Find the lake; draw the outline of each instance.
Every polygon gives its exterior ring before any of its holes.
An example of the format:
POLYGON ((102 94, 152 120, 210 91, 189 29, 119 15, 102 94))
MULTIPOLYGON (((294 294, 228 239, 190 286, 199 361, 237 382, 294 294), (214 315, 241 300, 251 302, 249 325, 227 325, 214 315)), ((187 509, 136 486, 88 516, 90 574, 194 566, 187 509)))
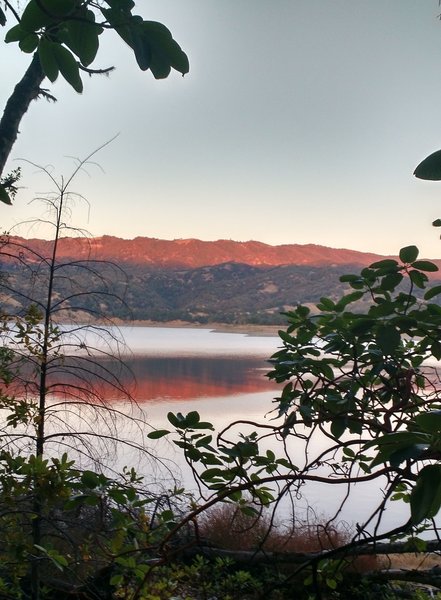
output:
MULTIPOLYGON (((83 348, 69 350, 69 339, 64 350, 71 355, 73 375, 79 361, 86 361, 88 382, 101 375, 95 404, 100 408, 97 414, 79 401, 75 410, 59 408, 57 417, 64 421, 72 435, 62 442, 70 452, 74 447, 79 453, 79 459, 91 452, 103 466, 118 472, 126 465, 134 466, 147 480, 168 489, 176 482, 182 482, 187 489, 195 490, 195 484, 180 451, 167 439, 153 441, 146 438, 151 428, 172 428, 166 419, 169 411, 186 413, 197 409, 203 419, 214 423, 218 432, 233 421, 269 422, 274 416, 274 399, 283 389, 264 376, 271 369, 267 359, 281 346, 278 337, 219 332, 205 328, 139 327, 108 328, 109 336, 102 337, 100 330, 86 333, 66 327, 71 343, 86 342, 96 349, 90 357, 83 348), (78 431, 85 433, 90 444, 84 447, 74 443, 78 431), (111 442, 115 434, 127 441, 129 446, 117 446, 111 442), (97 372, 91 366, 98 350, 106 355, 98 360, 97 372), (125 366, 109 357, 114 353, 118 353, 125 366), (148 447, 148 454, 137 452, 137 445, 148 447), (132 399, 130 403, 123 397, 122 390, 128 391, 132 399), (133 418, 129 422, 122 416, 127 414, 133 418), (115 380, 121 387, 115 388, 115 380)), ((302 489, 302 497, 293 499, 296 514, 302 516, 313 513, 327 517, 334 515, 347 491, 346 487, 312 482, 302 489)), ((379 494, 378 483, 353 486, 350 498, 337 518, 352 524, 363 523, 378 501, 379 494)), ((382 525, 388 529, 406 520, 409 508, 401 503, 391 503, 386 510, 382 525)), ((289 449, 295 463, 301 467, 307 459, 303 441, 289 441, 289 449)), ((330 443, 324 437, 316 441, 315 447, 308 449, 308 459, 319 454, 330 443)), ((294 507, 286 499, 281 506, 282 517, 288 517, 294 507)), ((235 432, 251 433, 255 426, 242 423, 235 432)), ((281 450, 273 439, 266 446, 279 455, 281 450)), ((60 381, 65 380, 65 373, 61 372, 60 381)))

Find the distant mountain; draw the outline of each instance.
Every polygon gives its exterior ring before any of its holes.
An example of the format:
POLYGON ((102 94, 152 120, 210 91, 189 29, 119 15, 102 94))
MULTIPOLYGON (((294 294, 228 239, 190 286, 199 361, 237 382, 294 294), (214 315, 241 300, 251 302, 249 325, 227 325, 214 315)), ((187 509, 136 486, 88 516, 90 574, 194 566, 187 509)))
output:
MULTIPOLYGON (((62 307, 78 310, 84 308, 125 320, 130 319, 160 321, 180 320, 195 323, 210 323, 214 322, 270 324, 285 323, 281 313, 301 303, 314 305, 323 295, 336 299, 348 288, 338 280, 342 273, 357 273, 361 267, 383 258, 376 254, 329 248, 317 245, 292 245, 272 246, 258 242, 179 240, 170 241, 147 238, 128 240, 107 236, 98 238, 88 239, 65 238, 60 240, 58 250, 59 263, 72 263, 57 272, 56 289, 57 298, 69 297, 62 307), (116 303, 110 293, 115 293, 124 298, 125 303, 116 303), (101 292, 96 299, 90 298, 86 293, 92 290, 101 292), (92 268, 84 269, 84 261, 95 260, 92 268)), ((3 248, 2 268, 9 290, 19 288, 26 296, 35 298, 46 286, 40 281, 44 273, 40 260, 50 256, 53 247, 51 242, 34 239, 10 238, 3 248), (17 265, 7 257, 7 253, 18 255, 17 265), (30 271, 22 266, 25 262, 31 267, 30 271)), ((4 309, 19 311, 23 305, 22 296, 12 293, 1 298, 4 309)))
MULTIPOLYGON (((178 267, 195 268, 226 263, 237 263, 255 266, 308 265, 322 266, 329 265, 366 265, 380 259, 380 255, 344 249, 338 249, 312 244, 303 245, 297 244, 287 244, 274 246, 256 241, 239 242, 230 240, 204 241, 193 239, 163 240, 154 238, 140 237, 129 240, 111 236, 104 236, 93 238, 62 238, 58 245, 58 255, 60 259, 91 259, 108 260, 122 264, 144 265, 154 267, 174 268, 178 267)), ((52 242, 39 239, 25 239, 16 237, 11 239, 29 246, 41 255, 49 255, 52 247, 52 242)))

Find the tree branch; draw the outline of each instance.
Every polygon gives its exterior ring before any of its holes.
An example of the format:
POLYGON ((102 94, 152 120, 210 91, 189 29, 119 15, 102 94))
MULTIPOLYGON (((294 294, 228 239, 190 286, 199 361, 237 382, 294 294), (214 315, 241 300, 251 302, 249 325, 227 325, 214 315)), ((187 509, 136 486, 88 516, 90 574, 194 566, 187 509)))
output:
POLYGON ((8 0, 4 0, 4 1, 6 8, 10 10, 18 22, 20 22, 20 18, 17 12, 10 2, 8 0))
POLYGON ((27 111, 32 100, 38 97, 40 91, 40 86, 45 77, 44 73, 41 67, 38 54, 34 54, 32 61, 21 80, 17 84, 14 89, 6 104, 3 115, 0 121, 0 176, 2 174, 11 151, 19 132, 19 126, 22 118, 27 111))
POLYGON ((115 69, 115 67, 113 66, 101 69, 90 69, 82 65, 78 61, 77 65, 78 64, 79 69, 89 74, 89 75, 102 74, 107 75, 115 69))
MULTIPOLYGON (((314 552, 300 552, 268 551, 260 549, 250 550, 231 550, 219 548, 211 545, 197 544, 187 547, 182 553, 191 558, 199 554, 212 558, 221 557, 226 557, 240 563, 245 563, 249 562, 270 564, 279 563, 302 564, 327 558, 331 555, 329 550, 314 552)), ((405 542, 397 542, 377 543, 373 542, 362 545, 347 546, 332 549, 332 555, 336 557, 341 555, 345 557, 372 556, 395 554, 416 554, 415 549, 405 542)), ((441 542, 437 540, 426 541, 426 549, 422 552, 417 552, 421 556, 428 553, 441 551, 441 542)), ((438 583, 441 584, 441 567, 437 567, 432 571, 438 575, 438 583)), ((392 572, 384 569, 380 572, 392 572)), ((407 572, 414 572, 410 568, 407 572)))

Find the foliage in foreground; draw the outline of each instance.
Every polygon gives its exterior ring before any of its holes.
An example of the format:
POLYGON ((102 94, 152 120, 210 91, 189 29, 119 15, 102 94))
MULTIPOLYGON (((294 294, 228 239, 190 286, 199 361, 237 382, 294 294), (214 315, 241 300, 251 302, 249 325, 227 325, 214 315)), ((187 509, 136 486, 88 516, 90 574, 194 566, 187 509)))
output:
MULTIPOLYGON (((338 301, 322 298, 313 314, 308 307, 300 306, 287 314, 288 329, 280 332, 282 347, 272 358, 273 368, 268 377, 284 385, 281 395, 276 399, 273 420, 263 424, 246 421, 232 423, 214 439, 211 423, 203 422, 196 410, 188 414, 169 414, 169 420, 179 435, 175 442, 182 450, 207 500, 203 510, 221 500, 237 501, 247 515, 257 515, 263 506, 277 508, 285 497, 295 502, 309 482, 327 486, 342 486, 345 490, 342 501, 329 521, 329 529, 351 497, 352 487, 378 482, 378 501, 368 514, 360 514, 350 540, 307 562, 318 572, 325 556, 333 560, 358 547, 388 539, 408 539, 409 548, 425 550, 422 534, 438 537, 438 527, 434 519, 441 506, 441 468, 439 451, 441 427, 438 362, 441 358, 441 308, 430 300, 441 293, 441 286, 430 287, 428 275, 438 269, 433 263, 418 258, 418 249, 413 245, 400 250, 400 261, 390 259, 379 261, 355 275, 345 275, 341 278, 351 289, 338 301), (385 512, 397 502, 404 504, 402 520, 391 529, 384 524, 385 512), (362 299, 371 299, 368 311, 361 313, 350 309, 362 299), (425 298, 419 299, 415 290, 422 290, 425 298)), ((324 579, 325 585, 335 586, 335 574, 324 579)), ((152 438, 167 435, 171 431, 154 432, 152 438)), ((306 568, 306 563, 296 570, 297 575, 306 568)), ((317 575, 310 582, 319 586, 317 575)), ((335 561, 329 569, 335 572, 335 561)))
MULTIPOLYGON (((117 480, 101 472, 79 469, 66 454, 49 454, 46 447, 53 434, 40 427, 55 413, 47 385, 37 378, 36 389, 45 391, 42 404, 32 400, 32 394, 17 400, 7 390, 23 371, 11 369, 17 356, 30 355, 39 375, 52 364, 57 369, 69 364, 58 342, 61 332, 52 321, 52 295, 48 303, 47 323, 41 330, 41 316, 35 305, 16 323, 16 343, 2 349, 3 374, 4 445, 0 458, 0 514, 2 537, 0 581, 4 598, 45 598, 48 594, 77 593, 131 600, 161 598, 269 598, 298 597, 320 596, 323 589, 334 598, 357 597, 361 581, 351 582, 349 553, 384 539, 406 537, 412 549, 424 550, 421 533, 437 527, 432 518, 440 511, 439 435, 441 409, 436 365, 429 362, 441 358, 440 334, 441 308, 430 300, 441 292, 441 286, 427 289, 428 275, 437 268, 431 262, 418 259, 418 250, 412 245, 400 251, 400 260, 378 261, 358 274, 341 277, 352 289, 337 302, 323 297, 314 314, 302 306, 287 314, 289 329, 280 332, 282 347, 272 358, 273 368, 268 376, 285 386, 267 423, 236 422, 214 437, 212 423, 203 421, 197 412, 168 415, 179 436, 175 439, 200 484, 201 500, 188 506, 183 490, 163 496, 142 487, 142 483, 132 469, 117 480), (262 510, 274 510, 287 498, 296 503, 308 482, 345 486, 347 493, 335 515, 350 498, 351 487, 377 479, 382 483, 377 506, 344 535, 336 535, 335 518, 315 525, 316 548, 304 560, 288 566, 235 565, 231 557, 186 559, 185 547, 198 545, 215 523, 215 513, 206 512, 223 500, 234 504, 255 536, 248 550, 270 552, 305 551, 297 536, 290 545, 275 543, 273 516, 256 530, 262 510), (401 524, 388 531, 383 525, 384 513, 390 502, 403 502, 411 508, 401 524), (366 297, 372 300, 367 313, 351 312, 351 305, 366 297), (36 452, 25 453, 19 443, 36 442, 36 452), (415 287, 425 291, 424 302, 414 294, 415 287)), ((376 584, 376 597, 393 598, 394 593, 385 582, 376 584)), ((49 261, 50 281, 55 282, 60 265, 49 261)), ((172 432, 164 430, 150 433, 152 441, 172 432)), ((8 322, 6 339, 12 339, 8 322)))
POLYGON ((41 87, 45 79, 53 84, 60 75, 78 94, 83 91, 82 73, 90 75, 108 74, 115 68, 96 64, 102 35, 111 32, 121 39, 132 51, 138 67, 143 71, 150 70, 156 79, 167 78, 173 68, 184 76, 189 70, 188 58, 167 28, 161 23, 148 20, 135 13, 136 5, 133 0, 107 0, 101 3, 90 0, 29 0, 25 2, 12 2, 5 0, 0 2, 0 27, 8 27, 4 40, 6 44, 17 44, 18 50, 31 57, 26 71, 18 80, 4 107, 0 121, 0 202, 11 204, 16 192, 17 173, 13 171, 2 177, 5 166, 18 135, 21 121, 33 100, 43 98, 52 101, 57 100, 48 90, 41 87))
POLYGON ((436 364, 429 362, 441 359, 441 307, 428 301, 441 292, 441 286, 432 287, 425 292, 424 301, 419 301, 414 292, 415 288, 425 289, 429 280, 427 274, 438 269, 432 262, 418 259, 418 248, 410 246, 400 251, 401 263, 391 259, 379 261, 362 270, 361 275, 346 275, 341 278, 353 289, 336 302, 324 297, 318 305, 319 314, 311 314, 310 309, 301 305, 287 315, 289 325, 287 331, 280 331, 283 348, 272 357, 273 369, 269 374, 270 378, 285 384, 274 411, 275 424, 235 423, 219 434, 216 448, 212 447, 213 436, 200 430, 212 429, 212 424, 201 422, 198 413, 168 415, 181 437, 175 443, 183 449, 189 463, 194 467, 201 482, 218 495, 240 501, 243 491, 247 491, 258 504, 268 505, 282 494, 300 490, 307 480, 347 485, 381 478, 384 493, 380 504, 366 521, 358 524, 359 531, 369 536, 368 523, 381 524, 386 505, 392 498, 410 501, 411 515, 395 532, 410 533, 437 513, 441 503, 437 482, 441 480, 438 450, 441 412, 436 364), (350 311, 351 304, 368 295, 373 303, 364 314, 350 311), (306 460, 300 465, 298 445, 294 456, 289 442, 292 438, 304 441, 306 460), (277 458, 273 450, 260 451, 270 438, 284 449, 283 456, 277 458), (255 429, 235 439, 226 435, 242 424, 255 429), (315 456, 319 435, 327 441, 328 446, 315 456), (275 494, 268 485, 281 482, 285 487, 275 494))
MULTIPOLYGON (((270 378, 284 385, 267 422, 237 421, 215 436, 213 424, 202 420, 198 412, 168 414, 177 435, 173 442, 182 450, 199 486, 200 498, 190 501, 182 489, 162 494, 152 486, 145 486, 133 470, 111 477, 104 467, 76 464, 72 457, 93 459, 91 439, 117 441, 114 428, 103 436, 96 428, 97 417, 104 414, 118 427, 114 408, 102 404, 98 383, 124 393, 109 362, 112 345, 91 344, 85 333, 106 331, 95 323, 104 299, 118 300, 116 290, 104 280, 92 261, 64 262, 57 258, 57 242, 66 226, 63 216, 69 202, 71 179, 60 182, 45 203, 53 215, 54 239, 51 256, 41 255, 4 237, 0 252, 30 275, 31 286, 17 291, 5 275, 2 284, 4 294, 21 300, 19 313, 2 317, 1 402, 4 417, 0 455, 0 527, 3 537, 0 553, 0 590, 5 598, 37 600, 63 593, 135 600, 175 596, 184 598, 286 596, 322 597, 323 590, 334 598, 356 597, 348 566, 352 555, 385 539, 407 539, 408 549, 425 551, 421 533, 439 535, 434 518, 441 508, 440 414, 438 362, 441 358, 441 307, 431 301, 441 292, 441 286, 429 287, 429 274, 438 270, 432 262, 419 259, 416 246, 403 247, 397 260, 380 260, 356 275, 343 275, 341 280, 351 288, 338 301, 323 297, 314 312, 302 305, 287 313, 288 329, 280 332, 281 348, 273 357, 270 378), (298 503, 310 482, 321 486, 324 495, 329 485, 343 487, 343 499, 329 519, 315 525, 316 549, 282 568, 288 546, 297 554, 303 547, 291 532, 283 552, 274 540, 276 510, 286 502, 293 506, 293 531, 299 524, 298 503), (254 537, 248 551, 256 554, 244 568, 223 555, 221 562, 202 557, 188 563, 186 547, 201 546, 204 517, 213 526, 216 518, 208 511, 221 502, 234 503, 254 537), (351 498, 352 488, 378 481, 378 503, 344 536, 335 534, 338 515, 351 498), (407 508, 401 521, 391 529, 384 524, 385 512, 394 501, 407 508), (67 417, 74 412, 85 422, 84 413, 90 416, 89 428, 81 431, 67 417), (75 275, 83 269, 94 284, 85 290, 75 275), (65 314, 77 319, 68 329, 60 325, 65 314), (260 567, 269 552, 273 561, 268 569, 260 567), (269 510, 270 518, 262 529, 261 512, 269 510), (68 278, 72 286, 66 294, 61 284, 68 278), (92 293, 92 304, 83 302, 92 293), (89 325, 80 322, 86 313, 89 325)), ((387 584, 380 582, 376 597, 391 597, 387 584)), ((172 433, 165 429, 148 435, 152 441, 172 433)), ((137 420, 137 426, 147 429, 145 421, 137 420)))

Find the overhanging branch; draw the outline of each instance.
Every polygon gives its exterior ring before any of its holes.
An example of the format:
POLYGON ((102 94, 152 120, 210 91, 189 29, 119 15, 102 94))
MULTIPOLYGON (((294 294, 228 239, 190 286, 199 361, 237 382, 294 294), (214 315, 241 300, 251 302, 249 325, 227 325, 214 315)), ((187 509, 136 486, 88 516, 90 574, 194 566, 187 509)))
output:
POLYGON ((78 64, 79 69, 89 74, 90 75, 109 75, 116 68, 113 66, 101 69, 91 69, 86 67, 82 65, 78 61, 77 65, 78 64))

